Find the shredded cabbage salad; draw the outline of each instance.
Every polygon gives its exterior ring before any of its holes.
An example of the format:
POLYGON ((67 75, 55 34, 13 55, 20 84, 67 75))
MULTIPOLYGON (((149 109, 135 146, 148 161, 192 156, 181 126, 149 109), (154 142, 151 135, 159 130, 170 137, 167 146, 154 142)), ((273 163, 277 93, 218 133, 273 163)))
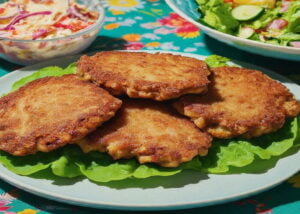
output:
POLYGON ((63 37, 73 34, 94 24, 97 20, 99 16, 98 12, 88 10, 85 6, 79 4, 74 0, 10 0, 0 5, 0 37, 10 38, 11 39, 34 40, 39 40, 63 37))

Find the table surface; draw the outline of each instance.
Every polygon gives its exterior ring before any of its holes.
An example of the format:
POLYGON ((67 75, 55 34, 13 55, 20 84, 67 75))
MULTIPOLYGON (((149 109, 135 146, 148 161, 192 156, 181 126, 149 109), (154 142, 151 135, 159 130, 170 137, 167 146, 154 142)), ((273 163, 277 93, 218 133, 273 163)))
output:
MULTIPOLYGON (((251 63, 277 72, 291 79, 300 84, 300 62, 295 62, 276 59, 260 56, 244 52, 219 42, 203 34, 193 25, 184 20, 170 10, 163 0, 100 0, 106 7, 107 12, 105 23, 96 40, 86 51, 107 50, 119 49, 136 50, 142 49, 176 51, 194 53, 204 55, 216 54, 225 56, 235 60, 251 63)), ((250 213, 267 214, 275 213, 282 214, 300 213, 300 174, 297 174, 281 185, 271 190, 255 196, 236 202, 221 205, 187 210, 175 211, 165 211, 160 213, 170 214, 176 213, 181 214, 204 213, 241 213, 246 214, 250 213)), ((32 195, 14 187, 0 180, 0 213, 9 214, 33 214, 37 213, 42 214, 52 213, 63 214, 74 213, 78 214, 97 213, 110 214, 131 213, 116 211, 100 210, 85 208, 63 204, 52 201, 32 195)), ((21 67, 0 59, 0 76, 1 76, 21 67)))

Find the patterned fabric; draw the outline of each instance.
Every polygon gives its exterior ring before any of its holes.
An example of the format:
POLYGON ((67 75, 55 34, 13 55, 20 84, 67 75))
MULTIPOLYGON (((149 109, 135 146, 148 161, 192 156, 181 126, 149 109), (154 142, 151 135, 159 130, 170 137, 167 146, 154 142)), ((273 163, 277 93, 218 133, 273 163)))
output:
MULTIPOLYGON (((278 72, 300 83, 299 62, 291 62, 253 55, 236 49, 223 44, 202 34, 197 28, 174 13, 168 7, 163 0, 98 0, 107 8, 106 21, 97 39, 86 52, 101 50, 121 49, 134 50, 144 49, 157 50, 166 50, 195 53, 203 55, 217 54, 229 57, 233 59, 251 63, 265 67, 278 72)), ((248 214, 252 213, 263 214, 281 214, 300 213, 300 174, 297 174, 281 185, 271 190, 250 198, 241 201, 215 206, 181 211, 159 212, 161 213, 172 214, 176 213, 181 214, 204 213, 217 214, 226 212, 227 213, 248 214)), ((68 205, 55 202, 32 195, 0 181, 0 213, 9 214, 45 214, 49 213, 64 214, 72 213, 81 214, 94 213, 117 214, 130 212, 111 211, 91 209, 68 205)), ((0 60, 0 76, 4 75, 20 67, 16 65, 0 60)))

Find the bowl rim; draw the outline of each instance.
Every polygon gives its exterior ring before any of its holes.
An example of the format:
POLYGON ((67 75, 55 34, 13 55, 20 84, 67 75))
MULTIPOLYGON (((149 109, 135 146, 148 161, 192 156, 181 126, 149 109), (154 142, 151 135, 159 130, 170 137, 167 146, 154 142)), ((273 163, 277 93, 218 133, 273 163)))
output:
POLYGON ((296 54, 300 54, 300 48, 298 48, 286 46, 275 45, 247 39, 237 37, 230 34, 225 33, 204 25, 199 22, 196 21, 181 10, 173 3, 173 0, 165 0, 169 7, 178 14, 185 19, 199 27, 199 28, 209 32, 213 34, 216 34, 220 37, 224 37, 231 40, 231 41, 238 42, 242 42, 252 46, 270 48, 274 49, 277 51, 283 51, 283 50, 287 51, 291 51, 295 53, 296 54))
POLYGON ((59 40, 75 38, 92 31, 96 29, 97 27, 101 27, 104 22, 105 16, 105 9, 104 9, 99 0, 99 2, 95 4, 95 7, 97 7, 97 11, 99 14, 99 16, 96 22, 93 24, 73 34, 62 37, 59 37, 47 39, 39 39, 35 40, 25 39, 27 40, 21 39, 14 39, 3 37, 0 36, 0 42, 3 41, 22 42, 30 43, 31 41, 32 43, 39 42, 49 42, 59 40))

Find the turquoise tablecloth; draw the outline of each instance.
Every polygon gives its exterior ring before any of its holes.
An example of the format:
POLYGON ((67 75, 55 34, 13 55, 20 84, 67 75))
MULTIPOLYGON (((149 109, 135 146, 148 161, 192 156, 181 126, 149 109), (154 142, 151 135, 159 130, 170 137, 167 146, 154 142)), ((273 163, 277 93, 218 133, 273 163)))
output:
MULTIPOLYGON (((165 3, 161 0, 102 0, 102 2, 107 8, 107 15, 105 23, 97 39, 87 51, 118 49, 124 49, 139 50, 137 49, 166 50, 195 53, 204 55, 217 54, 229 57, 234 59, 259 65, 266 68, 271 69, 300 83, 300 63, 269 58, 250 54, 236 49, 223 44, 202 34, 195 26, 187 22, 171 11, 165 3)), ((176 213, 180 214, 197 213, 231 213, 246 214, 250 213, 267 214, 293 214, 300 213, 300 173, 279 186, 269 191, 247 199, 222 205, 188 210, 164 212, 159 213, 176 213)), ((30 194, 0 181, 0 213, 11 214, 33 214, 37 213, 41 214, 52 213, 63 214, 76 213, 109 213, 114 214, 127 212, 100 210, 90 209, 62 204, 44 199, 30 194)), ((19 66, 0 60, 0 76, 4 75, 19 67, 19 66)))

